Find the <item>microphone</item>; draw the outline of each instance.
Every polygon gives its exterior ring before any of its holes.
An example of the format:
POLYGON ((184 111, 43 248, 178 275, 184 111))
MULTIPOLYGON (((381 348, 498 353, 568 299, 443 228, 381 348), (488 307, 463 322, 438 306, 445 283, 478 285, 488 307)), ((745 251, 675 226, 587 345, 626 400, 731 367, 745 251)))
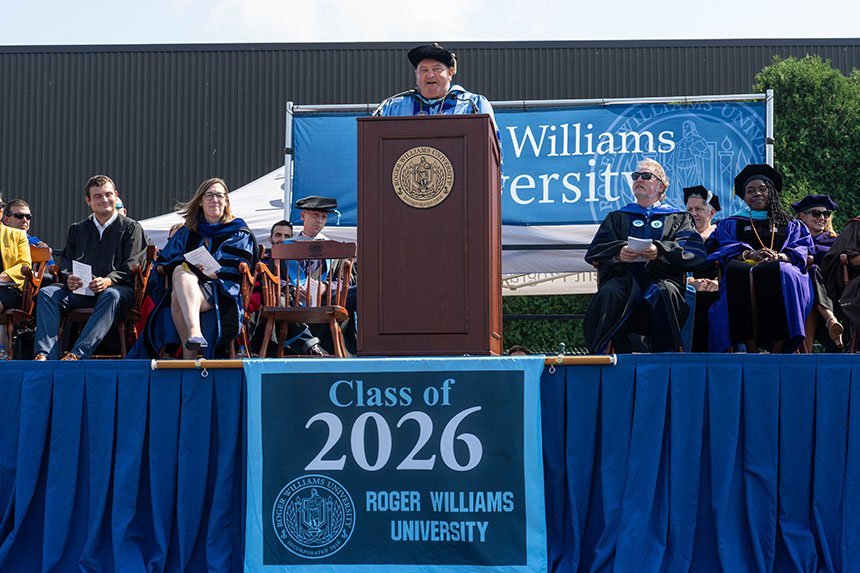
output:
POLYGON ((412 95, 419 93, 419 91, 416 87, 393 95, 389 97, 382 101, 373 113, 372 117, 378 116, 381 111, 382 107, 389 101, 396 98, 405 96, 412 95))

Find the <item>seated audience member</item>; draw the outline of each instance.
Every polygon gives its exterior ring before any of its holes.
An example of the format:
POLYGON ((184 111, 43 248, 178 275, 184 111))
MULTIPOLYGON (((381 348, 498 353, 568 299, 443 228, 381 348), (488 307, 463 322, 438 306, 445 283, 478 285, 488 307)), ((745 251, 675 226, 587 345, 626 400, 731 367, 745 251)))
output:
POLYGON ((814 299, 814 311, 807 317, 806 328, 806 335, 807 350, 811 351, 813 340, 818 339, 827 352, 837 352, 843 347, 842 336, 844 328, 835 315, 833 302, 827 294, 820 268, 824 257, 838 236, 832 225, 832 214, 838 206, 828 195, 808 195, 792 205, 798 219, 802 221, 810 231, 814 245, 813 262, 808 271, 811 280, 812 292, 814 299))
MULTIPOLYGON (((290 324, 288 329, 287 336, 284 344, 288 354, 296 354, 325 356, 330 355, 319 344, 319 340, 310 331, 307 325, 301 324, 290 324)), ((269 240, 271 245, 281 244, 294 238, 292 224, 285 220, 281 220, 273 225, 270 231, 269 240)), ((252 353, 258 354, 263 342, 263 337, 265 329, 265 323, 254 320, 253 333, 250 344, 252 353)), ((248 312, 256 312, 261 304, 260 282, 255 285, 248 312)), ((262 261, 272 269, 273 263, 269 255, 262 261)), ((282 265, 280 277, 287 277, 286 265, 282 265)), ((276 356, 275 352, 268 351, 267 356, 276 356)), ((273 337, 277 334, 273 332, 273 337)))
MULTIPOLYGON (((10 309, 21 309, 23 283, 25 279, 22 273, 22 267, 31 265, 30 252, 26 233, 20 229, 5 225, 0 225, 0 268, 0 312, 10 309)), ((11 352, 11 341, 7 340, 6 327, 0 327, 0 360, 6 360, 10 358, 11 352)))
MULTIPOLYGON (((691 350, 695 352, 708 352, 708 314, 710 307, 719 297, 719 287, 718 272, 712 263, 693 273, 688 279, 688 284, 696 290, 691 350)), ((693 219, 697 231, 705 242, 706 250, 711 244, 708 239, 716 227, 712 222, 714 215, 722 209, 718 197, 702 185, 682 189, 686 207, 693 219)))
POLYGON ((856 332, 860 327, 860 216, 849 221, 822 259, 821 269, 827 293, 836 304, 848 320, 852 331, 856 332), (840 255, 845 255, 847 260, 848 283, 844 284, 843 266, 840 259, 840 255))
POLYGON ((37 237, 30 234, 30 229, 32 216, 30 207, 28 203, 22 199, 15 199, 5 204, 3 211, 3 224, 9 227, 17 228, 27 233, 28 244, 41 247, 47 247, 47 244, 37 237))
MULTIPOLYGON (((14 199, 5 205, 3 209, 3 224, 7 226, 20 229, 27 234, 28 243, 33 246, 42 247, 50 247, 38 237, 30 234, 30 230, 32 215, 30 207, 28 203, 21 199, 14 199)), ((46 273, 43 279, 43 285, 47 285, 53 283, 53 277, 46 269, 46 273)), ((45 264, 48 269, 55 264, 52 258, 45 264)))
POLYGON ((689 311, 685 298, 685 274, 702 266, 705 261, 705 248, 689 213, 663 202, 669 183, 662 166, 654 160, 644 159, 631 175, 633 192, 636 202, 609 213, 601 224, 584 258, 598 268, 598 291, 589 302, 584 323, 585 340, 591 353, 605 353, 612 341, 617 352, 675 351, 682 347, 681 329, 689 311), (636 240, 632 247, 630 239, 636 240))
POLYGON ((527 356, 533 354, 526 346, 522 345, 513 345, 507 350, 505 354, 509 356, 527 356))
MULTIPOLYGON (((317 196, 309 196, 296 202, 295 207, 300 210, 300 215, 303 225, 302 231, 295 237, 295 241, 310 240, 324 240, 329 239, 322 232, 327 222, 329 214, 337 212, 337 200, 333 198, 317 196)), ((349 289, 345 308, 349 314, 348 324, 343 326, 344 340, 348 351, 354 354, 356 346, 355 314, 357 295, 357 287, 353 284, 349 289)), ((298 273, 293 268, 291 277, 297 277, 303 280, 307 273, 318 282, 325 280, 330 269, 327 261, 310 260, 300 265, 298 273)), ((320 338, 322 347, 328 352, 333 352, 334 346, 328 326, 323 324, 317 324, 310 327, 311 331, 320 338)), ((300 292, 301 297, 306 293, 300 292)))
POLYGON ((116 208, 117 212, 124 216, 127 216, 127 211, 121 198, 117 196, 116 208))
POLYGON ((243 261, 253 268, 257 254, 256 240, 244 220, 234 217, 231 211, 227 185, 222 179, 212 178, 201 183, 192 199, 178 208, 185 221, 159 253, 156 265, 164 271, 152 275, 150 286, 157 307, 150 313, 143 334, 129 355, 136 357, 158 357, 162 348, 168 343, 178 339, 183 349, 183 358, 194 359, 200 350, 208 358, 225 355, 229 344, 239 333, 243 318, 243 303, 241 297, 241 277, 238 268, 243 261), (208 253, 221 267, 207 271, 205 265, 189 262, 187 257, 202 251, 208 253), (204 322, 201 315, 213 309, 209 323, 204 322))
POLYGON ((37 325, 34 349, 36 360, 57 359, 57 337, 62 312, 79 308, 94 308, 93 313, 70 350, 63 355, 62 360, 75 360, 89 357, 108 333, 117 316, 124 316, 133 303, 132 265, 143 263, 145 256, 145 243, 143 230, 140 224, 115 212, 116 192, 114 183, 108 176, 96 175, 87 182, 85 189, 85 201, 92 211, 90 217, 70 227, 66 244, 60 259, 60 283, 42 288, 37 297, 37 325), (74 272, 73 261, 88 266, 92 279, 86 284, 74 272))
POLYGON ((715 251, 707 257, 709 261, 719 263, 722 272, 720 298, 710 309, 710 349, 714 352, 723 352, 740 343, 745 344, 748 351, 755 352, 761 347, 772 352, 793 352, 803 344, 805 335, 804 322, 812 303, 806 259, 814 247, 807 227, 791 217, 780 204, 782 176, 770 165, 748 165, 734 179, 734 191, 747 205, 738 215, 721 220, 711 238, 715 243, 715 251))

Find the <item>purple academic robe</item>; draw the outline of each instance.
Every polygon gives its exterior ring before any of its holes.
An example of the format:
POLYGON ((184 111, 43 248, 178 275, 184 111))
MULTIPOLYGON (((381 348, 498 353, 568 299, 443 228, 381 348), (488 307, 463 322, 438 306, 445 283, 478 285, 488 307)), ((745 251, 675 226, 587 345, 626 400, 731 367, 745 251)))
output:
MULTIPOLYGON (((789 330, 789 339, 786 346, 797 346, 805 336, 804 322, 812 307, 813 300, 807 268, 807 260, 814 247, 811 235, 805 225, 797 220, 790 220, 787 226, 785 242, 779 252, 789 256, 789 262, 780 262, 780 278, 787 322, 789 330)), ((719 247, 707 257, 709 262, 719 262, 722 270, 720 297, 718 301, 712 305, 709 314, 709 344, 711 352, 725 352, 731 348, 729 324, 729 302, 727 298, 726 279, 726 269, 730 260, 738 256, 746 250, 756 250, 753 246, 737 239, 737 224, 749 221, 744 217, 729 217, 719 222, 711 238, 719 247)))

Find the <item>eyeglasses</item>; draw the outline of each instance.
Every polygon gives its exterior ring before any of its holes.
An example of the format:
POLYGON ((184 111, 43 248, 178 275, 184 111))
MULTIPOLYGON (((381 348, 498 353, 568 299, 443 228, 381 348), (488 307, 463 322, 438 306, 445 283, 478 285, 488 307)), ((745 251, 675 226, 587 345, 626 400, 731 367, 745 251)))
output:
POLYGON ((27 219, 25 220, 31 220, 32 216, 31 214, 14 213, 10 214, 15 218, 19 220, 27 219))
POLYGON ((448 68, 444 66, 440 65, 436 65, 428 68, 424 67, 421 67, 417 70, 419 74, 425 74, 431 72, 435 74, 440 74, 447 70, 448 68))
POLYGON ((226 194, 220 193, 207 192, 202 195, 205 200, 211 201, 215 200, 222 201, 227 197, 226 194))
POLYGON ((813 218, 827 218, 832 215, 832 211, 826 210, 811 210, 805 212, 813 218))
POLYGON ((632 172, 630 176, 634 182, 640 178, 646 181, 648 181, 654 178, 661 182, 664 182, 659 176, 653 173, 647 172, 632 172))

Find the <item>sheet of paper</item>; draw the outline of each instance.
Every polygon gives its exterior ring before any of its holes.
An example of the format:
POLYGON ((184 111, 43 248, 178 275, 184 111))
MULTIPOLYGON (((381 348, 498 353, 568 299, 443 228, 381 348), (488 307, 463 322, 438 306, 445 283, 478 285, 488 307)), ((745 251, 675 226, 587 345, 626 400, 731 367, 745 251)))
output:
POLYGON ((628 246, 632 249, 639 251, 641 251, 647 248, 654 242, 650 239, 644 239, 633 237, 628 237, 628 246))
POLYGON ((202 270, 204 274, 209 275, 219 270, 221 266, 203 246, 202 246, 184 254, 185 260, 195 266, 202 266, 202 270))
MULTIPOLYGON (((647 249, 654 242, 650 239, 644 239, 633 237, 628 237, 628 247, 635 250, 640 251, 647 249)), ((648 260, 642 257, 638 257, 631 262, 645 262, 648 260)))
POLYGON ((72 275, 79 277, 84 285, 72 292, 76 294, 88 296, 94 296, 94 293, 88 286, 93 279, 91 265, 86 264, 78 261, 72 261, 72 275))
MULTIPOLYGON (((309 278, 307 283, 307 287, 310 292, 310 302, 309 306, 313 307, 317 306, 317 302, 320 291, 321 286, 320 281, 313 278, 309 278)), ((303 297, 302 304, 303 304, 307 301, 303 297)))

